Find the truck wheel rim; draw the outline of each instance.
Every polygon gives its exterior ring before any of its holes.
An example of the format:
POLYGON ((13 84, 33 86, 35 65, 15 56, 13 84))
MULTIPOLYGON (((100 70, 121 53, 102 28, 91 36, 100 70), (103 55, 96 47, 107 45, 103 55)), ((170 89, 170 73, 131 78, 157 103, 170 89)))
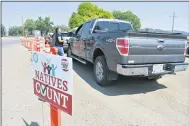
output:
POLYGON ((99 81, 101 81, 103 77, 103 67, 101 62, 97 62, 96 65, 96 76, 99 81))

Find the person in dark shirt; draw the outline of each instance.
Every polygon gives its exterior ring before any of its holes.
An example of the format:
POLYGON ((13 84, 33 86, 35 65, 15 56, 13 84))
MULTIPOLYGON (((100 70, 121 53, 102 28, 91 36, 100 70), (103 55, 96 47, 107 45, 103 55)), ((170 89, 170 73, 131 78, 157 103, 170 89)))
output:
POLYGON ((64 55, 63 44, 64 40, 63 42, 61 34, 61 29, 60 28, 56 28, 55 34, 56 32, 55 36, 56 34, 55 45, 58 50, 58 55, 63 56, 64 55))

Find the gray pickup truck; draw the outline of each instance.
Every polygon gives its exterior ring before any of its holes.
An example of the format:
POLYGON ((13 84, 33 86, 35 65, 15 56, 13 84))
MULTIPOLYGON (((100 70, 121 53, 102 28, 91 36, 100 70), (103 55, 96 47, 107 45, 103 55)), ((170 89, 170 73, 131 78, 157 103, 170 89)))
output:
POLYGON ((134 32, 132 25, 128 22, 120 20, 112 19, 94 19, 89 21, 88 21, 78 27, 73 37, 71 37, 69 41, 68 56, 69 56, 85 64, 88 62, 94 63, 94 74, 97 84, 101 85, 101 86, 109 84, 113 80, 117 80, 119 74, 127 76, 141 76, 145 77, 149 79, 155 79, 159 78, 163 75, 168 74, 172 74, 179 71, 185 71, 189 65, 186 63, 184 63, 185 59, 184 53, 186 40, 186 36, 179 34, 154 33, 144 32, 134 32))

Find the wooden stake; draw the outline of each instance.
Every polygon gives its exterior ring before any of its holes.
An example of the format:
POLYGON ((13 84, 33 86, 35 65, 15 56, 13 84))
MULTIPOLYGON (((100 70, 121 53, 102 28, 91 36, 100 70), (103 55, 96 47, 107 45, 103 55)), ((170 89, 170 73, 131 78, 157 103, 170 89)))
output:
POLYGON ((52 105, 50 105, 50 110, 51 122, 51 126, 61 126, 61 114, 60 110, 56 107, 52 105))

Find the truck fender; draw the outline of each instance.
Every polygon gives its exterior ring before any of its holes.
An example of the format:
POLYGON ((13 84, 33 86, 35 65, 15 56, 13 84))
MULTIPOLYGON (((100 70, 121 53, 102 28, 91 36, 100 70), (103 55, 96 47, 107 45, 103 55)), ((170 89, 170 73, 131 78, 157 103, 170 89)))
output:
MULTIPOLYGON (((101 56, 104 55, 105 59, 107 59, 106 58, 106 54, 103 52, 102 48, 98 47, 96 48, 94 48, 93 53, 93 63, 94 63, 97 56, 101 56)), ((109 80, 117 80, 118 76, 119 75, 115 72, 110 70, 110 67, 108 61, 106 60, 106 64, 107 62, 107 66, 109 70, 107 78, 109 80)))
POLYGON ((100 56, 100 55, 104 55, 106 58, 106 55, 104 51, 104 48, 102 42, 96 42, 93 47, 93 53, 92 51, 93 57, 93 63, 97 55, 100 56))

